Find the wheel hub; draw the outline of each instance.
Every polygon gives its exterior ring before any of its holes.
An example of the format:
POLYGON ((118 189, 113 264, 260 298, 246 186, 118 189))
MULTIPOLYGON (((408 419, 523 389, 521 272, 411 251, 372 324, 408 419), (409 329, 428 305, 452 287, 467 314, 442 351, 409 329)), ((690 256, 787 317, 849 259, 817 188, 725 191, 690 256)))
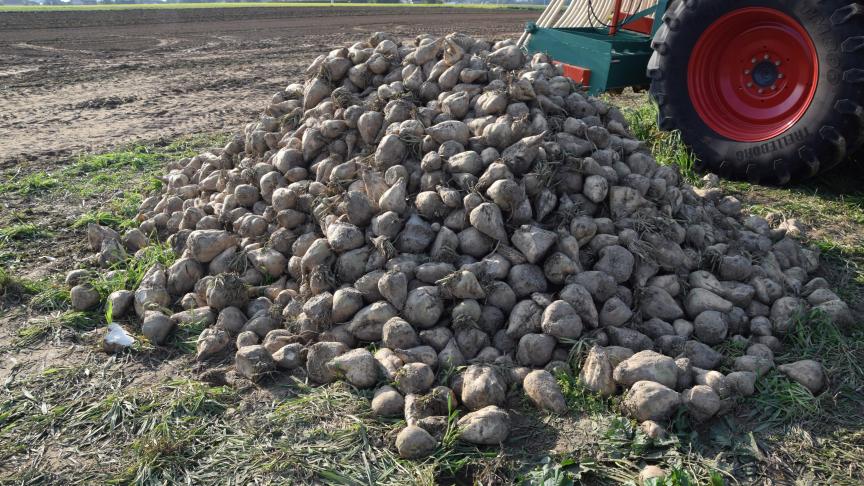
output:
POLYGON ((769 59, 760 62, 753 68, 752 73, 753 82, 758 86, 763 88, 772 86, 776 89, 775 83, 778 78, 779 72, 778 68, 780 61, 776 61, 777 65, 770 60, 770 55, 766 54, 765 57, 769 59))
POLYGON ((702 120, 714 131, 732 140, 747 142, 764 141, 782 134, 801 118, 811 103, 817 86, 819 67, 815 47, 810 37, 798 21, 775 9, 753 7, 739 9, 722 16, 705 30, 694 47, 688 67, 688 90, 695 109, 702 120))

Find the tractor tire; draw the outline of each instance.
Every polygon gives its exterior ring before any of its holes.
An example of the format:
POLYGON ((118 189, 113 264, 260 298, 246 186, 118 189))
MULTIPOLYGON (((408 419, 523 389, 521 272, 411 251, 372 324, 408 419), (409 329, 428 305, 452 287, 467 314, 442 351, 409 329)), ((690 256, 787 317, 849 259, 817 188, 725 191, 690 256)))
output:
POLYGON ((757 183, 782 185, 807 178, 832 168, 863 146, 864 133, 864 1, 804 0, 793 2, 782 0, 678 0, 668 9, 652 42, 654 52, 647 69, 651 83, 650 92, 659 109, 658 124, 662 130, 678 130, 699 159, 694 168, 727 177, 757 183))

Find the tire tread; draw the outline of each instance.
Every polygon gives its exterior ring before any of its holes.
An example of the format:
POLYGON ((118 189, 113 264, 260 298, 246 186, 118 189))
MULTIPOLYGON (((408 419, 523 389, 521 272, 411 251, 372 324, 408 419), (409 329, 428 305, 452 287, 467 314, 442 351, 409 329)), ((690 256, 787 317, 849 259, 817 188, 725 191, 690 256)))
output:
MULTIPOLYGON (((841 0, 803 0, 817 5, 836 30, 841 28, 849 34, 840 45, 843 56, 853 56, 854 60, 847 60, 846 69, 842 71, 842 82, 838 94, 845 93, 834 104, 832 112, 837 114, 827 118, 814 134, 812 125, 809 140, 784 155, 785 159, 756 159, 733 164, 715 154, 699 154, 700 163, 694 168, 714 171, 719 175, 745 179, 762 183, 785 184, 791 181, 806 178, 828 170, 842 162, 864 143, 864 100, 862 96, 864 81, 864 2, 851 3, 841 0), (858 97, 850 97, 848 93, 857 93, 858 97)), ((654 51, 646 71, 651 81, 650 94, 658 106, 658 125, 662 130, 682 129, 684 140, 688 143, 687 128, 693 124, 683 120, 680 111, 686 106, 676 101, 674 92, 669 96, 668 80, 670 63, 666 58, 674 48, 673 43, 678 31, 688 25, 687 16, 710 2, 699 0, 678 0, 664 13, 663 22, 651 44, 654 51)), ((735 3, 742 8, 746 7, 749 1, 743 0, 735 3)))

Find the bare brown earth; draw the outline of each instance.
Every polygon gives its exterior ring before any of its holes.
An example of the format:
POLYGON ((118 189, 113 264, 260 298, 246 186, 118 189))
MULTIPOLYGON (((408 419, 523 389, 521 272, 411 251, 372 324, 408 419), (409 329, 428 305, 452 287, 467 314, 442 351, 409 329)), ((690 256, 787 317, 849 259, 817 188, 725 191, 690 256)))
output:
POLYGON ((460 30, 476 36, 503 36, 518 33, 526 21, 536 18, 536 12, 427 8, 231 8, 223 9, 140 10, 0 13, 0 128, 0 167, 8 167, 16 161, 103 149, 142 139, 148 140, 204 131, 241 129, 276 91, 297 79, 312 58, 337 46, 362 40, 369 33, 384 30, 406 38, 422 33, 443 34, 460 30))
MULTIPOLYGON (((18 291, 0 289, 0 484, 318 484, 335 471, 349 479, 342 484, 498 484, 514 484, 519 474, 541 467, 542 456, 581 462, 582 484, 612 484, 632 480, 646 463, 685 469, 701 484, 708 484, 708 472, 721 468, 729 484, 861 484, 864 444, 861 384, 844 376, 864 360, 864 346, 848 342, 834 352, 853 365, 828 370, 834 385, 807 414, 778 424, 760 422, 765 403, 746 402, 724 419, 695 430, 683 429, 672 442, 646 448, 627 427, 589 410, 604 407, 591 397, 581 397, 584 411, 554 418, 536 414, 519 393, 511 396, 514 430, 504 449, 465 452, 457 447, 427 463, 393 461, 393 424, 370 419, 367 400, 337 385, 309 390, 280 378, 256 387, 236 377, 226 362, 199 364, 176 347, 141 347, 115 358, 98 350, 103 318, 90 314, 83 323, 62 321, 73 315, 65 304, 41 309, 18 291), (228 382, 231 396, 216 401, 227 410, 177 410, 197 387, 188 378, 218 385, 228 382), (127 407, 116 425, 104 425, 117 418, 102 409, 116 403, 127 407)), ((82 214, 105 208, 140 188, 135 176, 108 184, 107 169, 79 175, 70 183, 58 168, 73 165, 78 152, 101 152, 137 141, 170 141, 182 135, 237 131, 254 119, 274 92, 299 79, 312 58, 337 46, 353 43, 378 30, 409 38, 420 33, 466 32, 479 37, 500 38, 516 34, 537 12, 409 8, 236 8, 216 9, 14 13, 0 13, 0 184, 18 182, 28 174, 50 173, 57 183, 48 189, 0 194, 0 230, 27 223, 46 234, 0 241, 0 263, 13 277, 57 282, 69 270, 89 264, 84 230, 74 224, 82 214), (85 191, 75 191, 78 182, 89 184, 85 191)), ((857 262, 864 262, 864 201, 858 189, 823 195, 832 186, 822 179, 816 185, 781 190, 743 184, 724 185, 759 214, 775 211, 799 218, 830 257, 825 276, 859 312, 862 308, 862 278, 857 262)), ((621 106, 639 105, 644 95, 615 98, 621 106)), ((793 408, 785 401, 771 410, 793 408)), ((126 168, 122 175, 145 173, 126 168)))

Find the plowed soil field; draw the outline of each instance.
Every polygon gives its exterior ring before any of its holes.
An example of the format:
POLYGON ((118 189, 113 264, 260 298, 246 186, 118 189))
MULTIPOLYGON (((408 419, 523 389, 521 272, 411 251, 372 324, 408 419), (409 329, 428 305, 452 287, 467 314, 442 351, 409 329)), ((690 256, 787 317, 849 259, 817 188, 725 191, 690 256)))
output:
POLYGON ((241 129, 278 89, 297 79, 315 56, 336 46, 355 42, 376 31, 387 31, 406 38, 422 33, 443 34, 457 30, 483 37, 501 37, 518 34, 525 22, 536 18, 537 12, 522 10, 482 10, 442 8, 278 7, 274 8, 223 8, 168 10, 4 12, 0 17, 0 162, 6 168, 18 161, 103 149, 138 140, 149 140, 205 131, 241 129))

